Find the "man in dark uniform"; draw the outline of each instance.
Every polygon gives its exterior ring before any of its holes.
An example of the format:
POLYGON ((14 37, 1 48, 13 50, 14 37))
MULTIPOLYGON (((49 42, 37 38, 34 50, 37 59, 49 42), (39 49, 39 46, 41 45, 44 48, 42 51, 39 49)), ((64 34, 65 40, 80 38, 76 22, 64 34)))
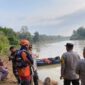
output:
POLYGON ((17 62, 15 60, 16 54, 18 50, 15 50, 17 49, 13 46, 11 46, 9 50, 10 50, 11 54, 10 53, 9 61, 12 61, 12 65, 13 73, 18 82, 19 85, 20 83, 20 79, 18 75, 16 64, 15 62, 17 62))

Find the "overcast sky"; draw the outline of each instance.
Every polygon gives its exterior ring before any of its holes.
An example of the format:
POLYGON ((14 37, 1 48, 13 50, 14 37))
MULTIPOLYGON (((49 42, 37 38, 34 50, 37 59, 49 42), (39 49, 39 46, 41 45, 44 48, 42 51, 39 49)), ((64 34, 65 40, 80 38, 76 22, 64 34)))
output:
POLYGON ((85 0, 0 0, 0 26, 4 26, 13 28, 15 31, 19 31, 21 27, 21 26, 25 25, 26 27, 27 25, 31 33, 35 33, 33 32, 37 31, 42 34, 55 35, 64 35, 68 36, 71 35, 73 30, 76 29, 81 26, 85 26, 85 0))

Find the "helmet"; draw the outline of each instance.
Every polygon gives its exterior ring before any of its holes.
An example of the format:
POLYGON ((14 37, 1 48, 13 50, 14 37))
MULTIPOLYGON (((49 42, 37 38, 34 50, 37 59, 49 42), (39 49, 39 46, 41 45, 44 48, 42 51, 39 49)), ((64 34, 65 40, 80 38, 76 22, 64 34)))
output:
POLYGON ((28 40, 24 39, 23 38, 20 42, 20 45, 24 46, 29 45, 30 45, 30 42, 28 40))

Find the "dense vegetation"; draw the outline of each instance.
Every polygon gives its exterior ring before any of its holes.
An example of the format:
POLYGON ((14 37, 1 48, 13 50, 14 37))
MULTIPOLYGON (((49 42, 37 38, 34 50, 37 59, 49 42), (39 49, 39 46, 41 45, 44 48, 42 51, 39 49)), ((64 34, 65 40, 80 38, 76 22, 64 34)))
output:
POLYGON ((39 43, 37 44, 42 43, 50 43, 63 40, 68 39, 68 37, 57 36, 53 36, 41 35, 37 32, 33 33, 35 34, 33 36, 29 31, 27 26, 22 26, 21 30, 19 32, 15 32, 12 28, 2 27, 0 27, 0 55, 2 53, 6 53, 6 52, 10 45, 18 45, 19 44, 19 40, 24 38, 29 40, 31 43, 35 44, 39 43))
POLYGON ((78 28, 76 31, 74 29, 73 34, 70 39, 73 40, 85 40, 85 28, 83 27, 78 28))
POLYGON ((5 36, 7 37, 10 45, 16 45, 18 42, 16 33, 12 30, 14 29, 3 27, 5 28, 1 27, 0 28, 0 33, 1 31, 4 35, 5 36))
POLYGON ((9 41, 7 37, 2 33, 4 32, 0 32, 0 54, 6 54, 9 46, 9 41))

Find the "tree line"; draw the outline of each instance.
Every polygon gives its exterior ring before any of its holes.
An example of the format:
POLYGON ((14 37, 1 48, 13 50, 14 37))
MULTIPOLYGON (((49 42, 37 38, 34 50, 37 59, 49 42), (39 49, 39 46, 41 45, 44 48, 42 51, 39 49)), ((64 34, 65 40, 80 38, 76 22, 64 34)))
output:
POLYGON ((19 43, 20 39, 24 39, 24 38, 29 40, 31 43, 35 44, 39 43, 37 44, 42 43, 50 43, 63 40, 68 39, 68 37, 58 36, 52 36, 44 35, 40 35, 39 32, 36 32, 32 35, 29 31, 28 27, 26 26, 22 26, 20 31, 19 32, 15 32, 12 28, 2 27, 0 27, 0 53, 6 53, 10 45, 19 45, 19 43))
POLYGON ((74 30, 72 36, 69 38, 72 40, 85 40, 85 27, 80 27, 76 30, 74 30))

